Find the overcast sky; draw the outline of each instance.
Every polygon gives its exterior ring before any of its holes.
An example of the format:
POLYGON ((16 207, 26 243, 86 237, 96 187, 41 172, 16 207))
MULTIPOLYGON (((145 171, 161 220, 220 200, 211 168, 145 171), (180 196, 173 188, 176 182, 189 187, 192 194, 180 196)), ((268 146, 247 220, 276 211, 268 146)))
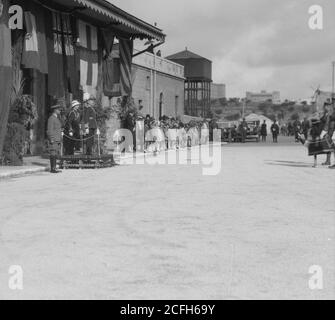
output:
POLYGON ((312 88, 321 85, 321 89, 331 90, 332 77, 331 70, 331 62, 335 60, 335 0, 192 0, 109 0, 114 4, 148 22, 157 24, 167 35, 166 44, 161 48, 164 56, 181 51, 188 47, 188 49, 213 61, 213 81, 219 83, 226 83, 228 97, 238 96, 243 97, 246 91, 259 91, 263 89, 270 91, 277 90, 281 91, 282 100, 287 98, 291 99, 308 98, 314 94, 312 88), (309 28, 308 23, 310 16, 308 12, 309 7, 316 4, 322 6, 324 11, 323 26, 323 31, 313 31, 309 28))

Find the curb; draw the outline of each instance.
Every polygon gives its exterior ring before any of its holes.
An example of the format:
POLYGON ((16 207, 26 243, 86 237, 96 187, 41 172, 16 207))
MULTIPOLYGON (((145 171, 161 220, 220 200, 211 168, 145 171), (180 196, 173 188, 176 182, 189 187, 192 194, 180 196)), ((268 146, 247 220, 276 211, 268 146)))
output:
MULTIPOLYGON (((0 181, 3 180, 7 179, 20 177, 22 176, 45 172, 49 171, 49 167, 36 167, 38 168, 33 168, 19 169, 11 172, 3 173, 0 172, 0 181)), ((119 159, 120 160, 126 160, 140 158, 148 157, 153 157, 155 153, 141 153, 137 154, 135 153, 133 154, 129 154, 119 159)), ((218 146, 223 145, 226 143, 219 144, 221 143, 214 143, 213 146, 218 146)), ((171 152, 175 152, 177 150, 164 150, 165 153, 171 152)), ((187 148, 182 148, 184 149, 179 149, 182 150, 187 150, 187 148)), ((196 147, 200 147, 198 146, 193 146, 192 148, 196 147)))
POLYGON ((3 180, 11 178, 21 177, 22 176, 27 175, 44 172, 48 171, 48 168, 42 167, 37 168, 21 169, 10 172, 4 173, 0 173, 0 181, 3 180))

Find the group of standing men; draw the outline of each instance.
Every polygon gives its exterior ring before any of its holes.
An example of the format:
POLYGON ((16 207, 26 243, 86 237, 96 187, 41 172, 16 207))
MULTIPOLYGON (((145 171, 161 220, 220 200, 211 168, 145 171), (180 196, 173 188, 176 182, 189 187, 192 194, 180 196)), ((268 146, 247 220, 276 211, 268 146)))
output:
POLYGON ((61 114, 63 107, 57 104, 51 107, 52 114, 48 121, 47 133, 49 145, 50 161, 51 173, 56 173, 61 172, 56 169, 56 165, 57 159, 61 153, 62 141, 64 145, 64 154, 68 156, 74 155, 74 152, 86 147, 85 155, 92 155, 93 151, 95 134, 98 130, 97 115, 94 107, 95 103, 95 98, 85 92, 82 105, 79 101, 75 100, 72 103, 71 109, 63 121, 61 114))

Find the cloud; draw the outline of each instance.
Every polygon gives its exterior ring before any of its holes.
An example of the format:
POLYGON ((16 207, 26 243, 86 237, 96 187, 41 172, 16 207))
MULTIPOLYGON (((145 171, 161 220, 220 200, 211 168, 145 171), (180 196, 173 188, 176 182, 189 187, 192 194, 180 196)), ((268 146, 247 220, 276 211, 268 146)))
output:
POLYGON ((200 0, 171 0, 167 1, 157 0, 114 0, 114 4, 151 23, 157 22, 167 35, 167 43, 161 48, 164 56, 183 50, 186 46, 192 51, 213 60, 213 71, 214 81, 227 83, 228 96, 243 96, 246 90, 281 90, 283 98, 303 98, 311 95, 310 86, 314 83, 328 88, 331 81, 331 61, 335 59, 335 19, 332 15, 335 11, 335 2, 330 0, 317 0, 318 4, 324 8, 324 31, 313 31, 309 29, 308 24, 309 17, 308 10, 310 6, 316 4, 310 0, 200 0))

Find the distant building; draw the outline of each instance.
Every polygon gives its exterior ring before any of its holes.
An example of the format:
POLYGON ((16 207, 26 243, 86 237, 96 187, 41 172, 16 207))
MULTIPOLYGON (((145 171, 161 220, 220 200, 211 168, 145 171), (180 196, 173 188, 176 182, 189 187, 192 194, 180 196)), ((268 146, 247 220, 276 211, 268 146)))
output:
POLYGON ((275 104, 279 104, 281 101, 280 97, 280 93, 279 91, 275 91, 271 93, 264 91, 259 92, 261 93, 257 93, 247 92, 246 95, 247 100, 251 102, 258 103, 266 102, 270 100, 275 104))
POLYGON ((212 83, 211 86, 211 99, 213 100, 222 98, 226 98, 226 85, 224 84, 220 84, 212 83))
POLYGON ((190 116, 205 117, 207 116, 210 110, 211 102, 212 64, 213 62, 190 51, 186 47, 186 50, 167 57, 166 59, 170 60, 185 67, 185 114, 190 116))

